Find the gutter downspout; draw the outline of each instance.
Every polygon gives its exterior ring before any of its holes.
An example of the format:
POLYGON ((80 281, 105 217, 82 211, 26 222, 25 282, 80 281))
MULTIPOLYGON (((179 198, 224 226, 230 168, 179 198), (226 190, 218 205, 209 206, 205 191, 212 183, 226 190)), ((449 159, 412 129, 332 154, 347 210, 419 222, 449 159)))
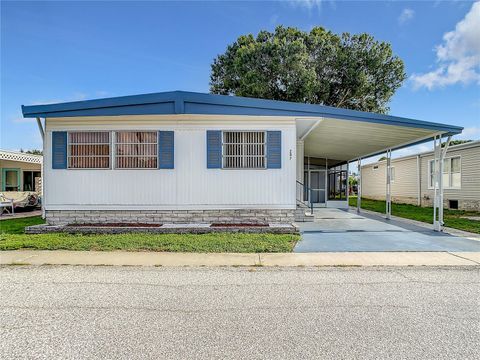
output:
POLYGON ((44 129, 40 118, 38 117, 36 117, 37 124, 42 138, 42 142, 44 141, 45 135, 44 129))
MULTIPOLYGON (((44 167, 44 157, 42 157, 41 174, 41 187, 42 197, 41 201, 42 219, 46 219, 45 204, 45 188, 44 183, 45 179, 44 174, 45 176, 44 167)), ((42 138, 42 153, 45 154, 45 131, 40 118, 36 117, 37 124, 42 138)))

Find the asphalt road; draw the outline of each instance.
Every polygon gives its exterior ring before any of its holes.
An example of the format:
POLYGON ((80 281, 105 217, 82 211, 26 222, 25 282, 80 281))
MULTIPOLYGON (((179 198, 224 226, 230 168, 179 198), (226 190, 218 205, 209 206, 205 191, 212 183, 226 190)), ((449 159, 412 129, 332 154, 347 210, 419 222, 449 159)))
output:
POLYGON ((480 268, 205 268, 53 267, 8 266, 0 268, 0 359, 38 358, 45 359, 305 359, 480 359, 480 268))

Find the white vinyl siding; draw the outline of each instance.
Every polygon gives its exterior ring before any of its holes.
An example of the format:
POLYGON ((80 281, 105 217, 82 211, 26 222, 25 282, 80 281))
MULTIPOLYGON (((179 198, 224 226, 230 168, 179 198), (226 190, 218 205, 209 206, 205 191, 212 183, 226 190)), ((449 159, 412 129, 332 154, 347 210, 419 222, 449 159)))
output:
POLYGON ((175 131, 175 169, 162 172, 157 169, 129 169, 102 171, 83 169, 80 175, 77 171, 61 170, 52 170, 52 146, 45 146, 45 205, 47 210, 62 209, 102 209, 131 210, 135 209, 176 210, 233 209, 251 208, 256 209, 295 209, 295 179, 296 157, 289 158, 289 151, 296 147, 296 129, 294 120, 282 119, 275 120, 258 118, 254 120, 239 116, 217 116, 212 119, 199 116, 192 119, 191 115, 173 119, 162 115, 148 116, 131 116, 121 120, 117 117, 93 117, 62 119, 47 117, 45 144, 51 144, 53 131, 112 131, 112 167, 115 166, 114 132, 123 131, 175 131), (207 168, 206 130, 239 131, 266 131, 273 129, 282 131, 282 168, 275 171, 267 171, 263 169, 243 171, 232 171, 219 169, 215 172, 207 168))
MULTIPOLYGON (((472 208, 478 207, 480 199, 480 142, 473 143, 451 146, 447 152, 447 158, 451 158, 451 172, 444 174, 444 179, 451 177, 451 187, 447 187, 448 182, 445 183, 444 200, 459 200, 459 208, 466 208, 467 204, 472 208)), ((417 157, 414 156, 391 160, 396 169, 395 180, 392 184, 392 196, 395 201, 417 204, 419 195, 422 205, 431 206, 434 194, 430 170, 433 159, 433 152, 419 154, 417 168, 417 157), (420 176, 420 184, 417 182, 420 176)), ((385 199, 385 176, 383 170, 384 162, 378 164, 380 171, 373 171, 373 164, 362 166, 362 195, 368 198, 385 199)))
POLYGON ((69 169, 106 169, 110 168, 110 132, 99 132, 89 131, 87 132, 68 132, 67 142, 68 146, 67 148, 68 166, 69 169))
POLYGON ((158 142, 157 131, 117 131, 115 134, 115 168, 120 169, 155 169, 159 166, 157 164, 158 142))
POLYGON ((264 131, 223 131, 222 136, 222 148, 223 168, 228 169, 264 169, 266 166, 266 158, 265 143, 266 135, 264 131))

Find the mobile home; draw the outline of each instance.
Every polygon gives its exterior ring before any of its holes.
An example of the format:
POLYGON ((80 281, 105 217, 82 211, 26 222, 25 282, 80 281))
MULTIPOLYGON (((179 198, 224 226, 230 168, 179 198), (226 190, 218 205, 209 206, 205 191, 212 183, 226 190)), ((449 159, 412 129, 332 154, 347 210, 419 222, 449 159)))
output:
MULTIPOLYGON (((480 210, 480 141, 473 141, 467 143, 451 146, 446 153, 443 170, 444 194, 444 207, 452 209, 475 210, 480 210)), ((434 197, 434 156, 433 151, 429 151, 398 158, 392 160, 391 173, 392 200, 401 203, 407 203, 422 206, 432 206, 434 197)), ((386 175, 386 161, 379 161, 363 166, 361 171, 362 185, 362 195, 368 198, 385 200, 386 175)))
POLYGON ((318 105, 175 91, 171 92, 55 104, 22 106, 24 117, 36 118, 44 135, 44 212, 49 224, 104 222, 137 222, 182 223, 195 222, 252 223, 293 223, 296 209, 309 206, 348 207, 347 180, 349 163, 358 159, 411 144, 460 133, 461 127, 318 105))
POLYGON ((1 172, 0 185, 0 192, 21 192, 25 191, 41 193, 41 180, 42 156, 38 155, 29 154, 22 152, 6 150, 0 150, 0 168, 1 172))

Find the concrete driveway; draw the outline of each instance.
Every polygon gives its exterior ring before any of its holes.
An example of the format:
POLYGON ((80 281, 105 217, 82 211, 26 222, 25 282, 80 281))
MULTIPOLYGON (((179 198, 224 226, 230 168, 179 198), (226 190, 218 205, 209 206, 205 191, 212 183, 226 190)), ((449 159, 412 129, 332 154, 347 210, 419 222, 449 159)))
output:
POLYGON ((354 211, 327 208, 315 209, 315 222, 309 223, 298 223, 302 234, 302 239, 295 247, 294 252, 362 252, 413 251, 434 251, 471 252, 480 251, 480 241, 472 240, 443 233, 439 233, 424 227, 419 226, 401 221, 387 220, 380 216, 362 213, 358 214, 354 211))

